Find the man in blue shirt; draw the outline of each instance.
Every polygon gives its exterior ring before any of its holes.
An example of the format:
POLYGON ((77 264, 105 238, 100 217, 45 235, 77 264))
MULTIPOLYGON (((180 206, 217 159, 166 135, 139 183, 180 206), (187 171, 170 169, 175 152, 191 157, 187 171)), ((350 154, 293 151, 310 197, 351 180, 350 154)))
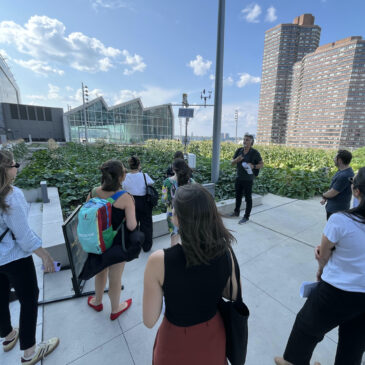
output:
POLYGON ((326 204, 327 221, 333 213, 349 209, 352 195, 350 179, 355 175, 351 167, 349 166, 352 158, 351 152, 344 150, 339 150, 337 154, 334 159, 335 166, 338 167, 338 172, 333 176, 329 190, 322 194, 322 199, 321 203, 322 205, 326 204))

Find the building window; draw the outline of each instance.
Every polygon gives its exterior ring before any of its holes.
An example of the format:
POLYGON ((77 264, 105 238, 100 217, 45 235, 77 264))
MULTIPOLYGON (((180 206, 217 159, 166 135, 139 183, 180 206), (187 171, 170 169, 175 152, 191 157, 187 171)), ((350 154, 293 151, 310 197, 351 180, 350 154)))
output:
POLYGON ((11 118, 14 119, 19 119, 19 114, 17 106, 17 104, 9 104, 10 106, 11 118))
POLYGON ((41 107, 36 107, 37 115, 37 120, 42 121, 44 121, 43 108, 41 107))
POLYGON ((33 106, 29 106, 27 107, 28 111, 29 120, 36 120, 35 108, 33 106))
POLYGON ((48 121, 52 121, 52 116, 51 109, 49 108, 44 108, 45 112, 45 120, 48 121))
POLYGON ((26 106, 24 105, 19 105, 20 117, 21 120, 28 120, 27 112, 26 110, 26 106))

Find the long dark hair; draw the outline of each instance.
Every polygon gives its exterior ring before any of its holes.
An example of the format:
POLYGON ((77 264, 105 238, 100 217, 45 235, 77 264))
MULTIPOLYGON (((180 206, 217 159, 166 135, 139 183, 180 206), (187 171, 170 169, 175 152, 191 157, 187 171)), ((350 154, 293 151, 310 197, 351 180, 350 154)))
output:
POLYGON ((178 187, 188 184, 190 178, 192 174, 192 172, 190 168, 186 162, 182 159, 178 158, 176 159, 175 159, 172 166, 173 170, 176 174, 177 178, 178 187))
POLYGON ((103 164, 100 168, 102 174, 101 181, 101 186, 102 190, 107 191, 115 191, 119 190, 121 186, 120 182, 120 178, 125 175, 125 170, 124 166, 121 161, 115 160, 109 160, 103 164))
POLYGON ((182 245, 185 255, 188 267, 203 264, 208 264, 213 259, 220 256, 225 253, 235 239, 231 233, 226 229, 216 207, 215 201, 209 192, 199 184, 190 184, 178 188, 173 203, 174 208, 179 224, 179 231, 182 241, 182 245))
POLYGON ((136 156, 131 156, 128 160, 129 168, 132 170, 137 170, 139 168, 140 164, 140 159, 136 156))
POLYGON ((12 152, 8 151, 0 151, 0 209, 4 211, 5 213, 8 209, 10 205, 6 204, 5 199, 8 193, 12 190, 12 185, 11 187, 12 180, 8 175, 7 171, 10 166, 13 165, 14 158, 12 152))
POLYGON ((363 167, 359 169, 357 174, 353 180, 353 184, 352 187, 353 189, 357 189, 360 191, 361 199, 359 205, 356 207, 343 212, 345 213, 344 214, 355 221, 365 224, 365 167, 363 167))

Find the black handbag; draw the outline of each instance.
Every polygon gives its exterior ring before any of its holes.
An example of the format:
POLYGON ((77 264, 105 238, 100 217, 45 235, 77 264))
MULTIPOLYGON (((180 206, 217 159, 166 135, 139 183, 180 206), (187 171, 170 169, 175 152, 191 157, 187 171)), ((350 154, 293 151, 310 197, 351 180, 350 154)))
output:
POLYGON ((149 185, 147 185, 145 174, 143 173, 146 189, 146 200, 149 205, 153 208, 154 207, 158 204, 159 196, 158 192, 157 191, 153 186, 149 185))
POLYGON ((144 242, 144 233, 138 230, 138 228, 130 232, 126 227, 125 218, 121 226, 121 242, 114 244, 102 254, 100 255, 89 253, 85 263, 81 272, 79 278, 87 281, 106 268, 114 264, 122 262, 128 262, 138 258, 141 251, 141 248, 144 242))
POLYGON ((231 275, 230 276, 230 292, 229 296, 230 300, 226 302, 222 297, 218 303, 218 307, 224 323, 226 334, 226 355, 231 364, 232 365, 243 365, 246 359, 248 338, 248 324, 249 310, 247 306, 243 303, 240 282, 240 271, 238 263, 233 250, 230 249, 227 253, 231 275), (231 252, 234 262, 237 285, 237 297, 235 301, 232 301, 232 262, 230 252, 231 252))

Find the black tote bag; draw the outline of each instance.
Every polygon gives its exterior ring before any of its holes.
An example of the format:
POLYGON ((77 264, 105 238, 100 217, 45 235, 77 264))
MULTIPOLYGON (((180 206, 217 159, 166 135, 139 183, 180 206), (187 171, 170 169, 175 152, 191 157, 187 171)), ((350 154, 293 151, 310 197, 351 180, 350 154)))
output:
POLYGON ((152 185, 148 185, 146 179, 145 174, 143 173, 146 189, 146 200, 147 202, 150 206, 152 208, 158 205, 159 195, 157 191, 152 185))
POLYGON ((245 364, 247 351, 248 335, 248 324, 249 310, 242 300, 242 295, 240 281, 240 271, 238 263, 233 250, 230 249, 227 253, 231 275, 230 278, 230 295, 229 293, 230 301, 225 301, 222 297, 218 303, 218 307, 224 323, 226 334, 226 355, 231 364, 232 365, 241 365, 245 364), (232 262, 230 252, 231 252, 234 262, 237 287, 237 297, 235 301, 232 301, 232 262))

